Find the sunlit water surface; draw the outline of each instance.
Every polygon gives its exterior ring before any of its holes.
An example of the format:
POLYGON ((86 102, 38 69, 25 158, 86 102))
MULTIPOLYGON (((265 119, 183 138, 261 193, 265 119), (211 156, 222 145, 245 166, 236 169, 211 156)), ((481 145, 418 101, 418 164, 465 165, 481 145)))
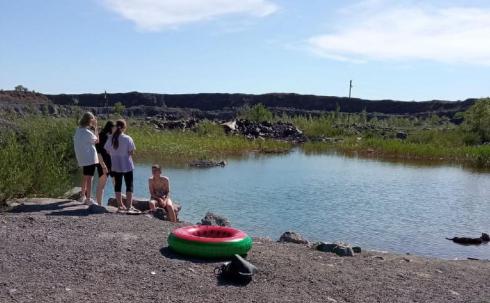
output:
MULTIPOLYGON (((370 249, 454 259, 464 259, 468 257, 490 259, 490 245, 472 246, 460 246, 444 238, 459 235, 479 236, 482 231, 490 232, 490 174, 474 172, 453 166, 419 166, 353 158, 330 154, 320 155, 306 155, 299 150, 285 155, 265 156, 253 156, 229 161, 225 168, 200 169, 183 167, 166 168, 164 174, 170 177, 172 198, 184 206, 179 219, 195 223, 199 221, 208 210, 227 217, 235 227, 239 228, 254 236, 263 236, 277 239, 285 230, 297 231, 310 240, 333 241, 344 241, 370 249)), ((135 196, 149 197, 147 182, 151 172, 151 163, 138 163, 135 172, 135 196)), ((113 189, 108 185, 104 200, 113 195, 113 189)))

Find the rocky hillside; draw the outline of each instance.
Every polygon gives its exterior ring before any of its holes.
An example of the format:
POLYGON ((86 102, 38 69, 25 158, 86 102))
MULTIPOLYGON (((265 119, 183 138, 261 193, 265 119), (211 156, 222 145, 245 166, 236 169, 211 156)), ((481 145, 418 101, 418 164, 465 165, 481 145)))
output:
POLYGON ((126 106, 127 114, 138 116, 150 116, 158 114, 175 114, 179 116, 186 114, 204 117, 225 119, 234 115, 237 109, 247 105, 262 103, 276 113, 299 114, 319 114, 326 111, 334 111, 338 109, 343 112, 355 113, 364 111, 386 115, 407 115, 426 116, 434 113, 451 117, 456 113, 465 110, 474 103, 475 99, 469 99, 465 101, 441 101, 437 100, 420 102, 408 102, 389 100, 379 100, 375 101, 360 99, 351 99, 339 97, 275 93, 259 95, 243 94, 182 94, 178 95, 145 93, 134 92, 110 94, 72 94, 46 95, 37 93, 2 91, 0 95, 0 108, 6 104, 13 104, 22 105, 31 104, 31 107, 46 108, 50 113, 68 111, 62 108, 77 106, 93 109, 96 113, 105 113, 112 109, 113 105, 119 102, 126 106), (43 107, 39 104, 49 104, 58 108, 56 109, 43 107))

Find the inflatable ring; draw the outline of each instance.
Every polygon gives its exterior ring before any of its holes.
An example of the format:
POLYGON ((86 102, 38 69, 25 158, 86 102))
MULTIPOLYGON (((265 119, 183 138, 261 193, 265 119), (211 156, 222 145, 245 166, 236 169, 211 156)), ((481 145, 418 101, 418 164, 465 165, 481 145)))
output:
POLYGON ((190 256, 206 258, 223 258, 232 256, 235 254, 242 255, 246 255, 252 246, 252 239, 242 231, 229 227, 198 225, 195 226, 188 226, 176 229, 169 235, 168 240, 169 247, 174 251, 181 254, 190 256))

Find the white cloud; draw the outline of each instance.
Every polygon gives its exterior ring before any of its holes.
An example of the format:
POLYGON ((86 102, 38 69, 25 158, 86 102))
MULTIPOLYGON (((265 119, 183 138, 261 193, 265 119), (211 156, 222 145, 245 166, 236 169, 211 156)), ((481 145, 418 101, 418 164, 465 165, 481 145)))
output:
MULTIPOLYGON (((425 7, 418 5, 409 5, 392 7, 376 10, 363 7, 363 12, 356 11, 351 15, 342 16, 350 20, 351 24, 345 24, 333 32, 308 38, 308 45, 316 54, 338 60, 362 61, 377 60, 424 60, 448 63, 466 63, 484 65, 490 65, 490 9, 486 8, 451 7, 425 7)), ((369 2, 386 5, 387 2, 377 0, 369 2)))
POLYGON ((266 0, 103 0, 106 7, 133 22, 139 27, 145 30, 154 31, 171 28, 175 28, 181 25, 196 22, 212 19, 221 16, 233 14, 241 14, 256 17, 262 17, 267 16, 277 11, 278 7, 270 1, 266 0))

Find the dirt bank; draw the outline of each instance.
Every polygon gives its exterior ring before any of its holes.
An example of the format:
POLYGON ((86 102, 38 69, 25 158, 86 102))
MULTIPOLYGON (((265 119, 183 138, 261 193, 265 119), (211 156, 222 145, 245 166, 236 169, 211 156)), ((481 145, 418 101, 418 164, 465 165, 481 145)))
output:
POLYGON ((256 239, 249 258, 261 271, 248 286, 242 287, 219 281, 213 273, 214 267, 220 263, 183 259, 168 250, 166 240, 169 233, 176 225, 142 215, 134 216, 112 214, 90 215, 83 206, 71 201, 53 200, 50 204, 22 206, 12 213, 0 213, 0 302, 286 302, 490 302, 489 282, 490 278, 490 262, 480 261, 447 261, 410 256, 365 252, 350 258, 317 251, 296 244, 280 244, 266 239, 256 239))

